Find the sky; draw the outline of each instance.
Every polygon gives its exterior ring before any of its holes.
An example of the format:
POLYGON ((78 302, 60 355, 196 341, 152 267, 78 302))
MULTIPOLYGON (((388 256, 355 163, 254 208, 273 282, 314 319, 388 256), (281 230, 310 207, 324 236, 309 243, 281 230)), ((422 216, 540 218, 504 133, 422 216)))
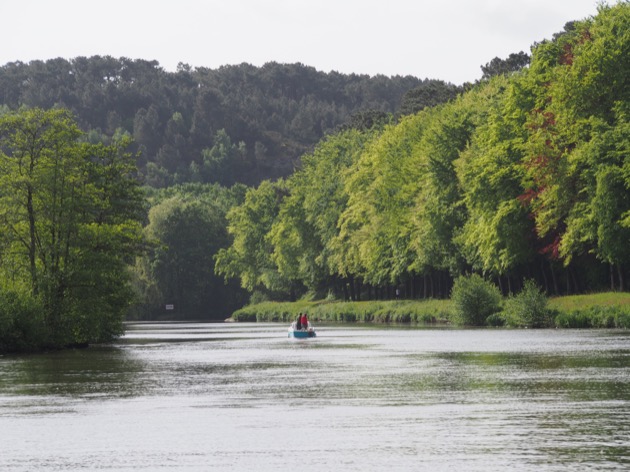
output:
POLYGON ((95 55, 155 60, 167 71, 175 71, 180 62, 195 67, 217 68, 224 65, 247 63, 259 66, 272 61, 280 63, 301 63, 321 71, 393 76, 398 75, 442 80, 456 84, 475 81, 482 76, 480 67, 496 57, 505 58, 511 53, 530 52, 530 47, 560 31, 568 21, 585 19, 597 14, 598 0, 108 0, 104 2, 85 0, 0 0, 0 64, 95 55))

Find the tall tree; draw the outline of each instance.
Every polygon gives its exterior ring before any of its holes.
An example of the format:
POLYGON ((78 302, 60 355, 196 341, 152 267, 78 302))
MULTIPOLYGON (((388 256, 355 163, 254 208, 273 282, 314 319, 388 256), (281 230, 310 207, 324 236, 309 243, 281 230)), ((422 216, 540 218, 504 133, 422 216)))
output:
POLYGON ((281 203, 287 194, 286 183, 282 180, 277 182, 263 181, 259 187, 249 189, 242 204, 231 209, 227 214, 228 224, 228 232, 233 238, 233 244, 228 248, 222 249, 217 253, 215 271, 227 279, 234 278, 240 279, 241 286, 251 292, 258 290, 273 296, 279 295, 288 296, 291 288, 291 282, 281 275, 272 259, 273 247, 268 235, 278 216, 281 203))
POLYGON ((135 177, 136 170, 132 157, 124 152, 129 141, 116 142, 108 146, 80 142, 81 134, 69 111, 32 109, 0 117, 0 190, 0 219, 5 237, 2 258, 12 262, 4 268, 2 280, 28 280, 32 294, 43 301, 49 344, 60 345, 106 340, 122 331, 122 319, 131 300, 126 266, 140 249, 142 197, 135 177))

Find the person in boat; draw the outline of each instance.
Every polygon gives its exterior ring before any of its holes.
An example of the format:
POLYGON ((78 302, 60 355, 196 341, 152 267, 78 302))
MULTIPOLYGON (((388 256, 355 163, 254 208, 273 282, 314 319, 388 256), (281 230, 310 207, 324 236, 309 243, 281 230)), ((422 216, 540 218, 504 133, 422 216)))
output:
POLYGON ((302 316, 302 315, 303 314, 299 313, 296 320, 295 325, 295 329, 297 330, 301 330, 302 326, 301 322, 302 316))
POLYGON ((302 313, 300 320, 301 328, 305 330, 309 329, 308 328, 308 318, 306 313, 302 313))

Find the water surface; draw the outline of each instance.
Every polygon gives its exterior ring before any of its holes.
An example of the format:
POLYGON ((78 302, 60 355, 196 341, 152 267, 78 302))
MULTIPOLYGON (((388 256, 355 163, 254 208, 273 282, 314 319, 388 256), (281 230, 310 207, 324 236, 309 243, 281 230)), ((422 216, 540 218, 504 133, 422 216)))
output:
POLYGON ((286 337, 286 326, 278 324, 131 324, 125 336, 114 345, 36 355, 0 357, 0 471, 142 470, 159 471, 287 470, 394 471, 424 470, 501 471, 629 470, 630 466, 630 333, 624 331, 427 329, 356 325, 318 326, 318 338, 298 340, 286 337))

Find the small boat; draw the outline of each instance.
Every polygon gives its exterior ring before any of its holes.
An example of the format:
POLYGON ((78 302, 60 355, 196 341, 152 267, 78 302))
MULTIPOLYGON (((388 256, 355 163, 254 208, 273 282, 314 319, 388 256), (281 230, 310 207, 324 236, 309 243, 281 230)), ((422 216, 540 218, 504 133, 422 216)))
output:
POLYGON ((309 322, 307 328, 308 329, 299 329, 301 330, 296 329, 296 324, 294 321, 290 327, 289 326, 288 333, 288 338, 304 338, 315 337, 316 333, 314 329, 309 322))

